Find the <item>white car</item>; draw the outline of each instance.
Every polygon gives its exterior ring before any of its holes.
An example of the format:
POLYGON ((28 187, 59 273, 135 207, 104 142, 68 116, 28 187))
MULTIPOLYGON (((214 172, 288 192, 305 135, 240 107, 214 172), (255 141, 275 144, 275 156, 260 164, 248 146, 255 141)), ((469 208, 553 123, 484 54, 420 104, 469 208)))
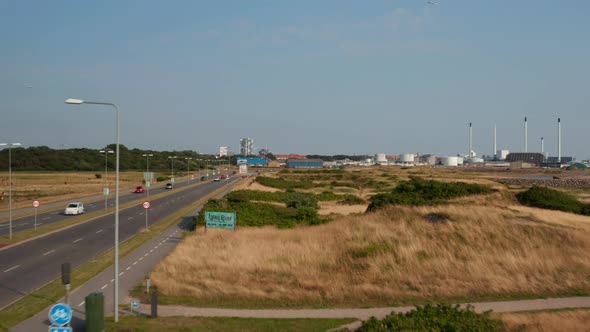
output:
POLYGON ((67 215, 74 215, 83 214, 84 212, 84 205, 80 202, 70 202, 65 209, 64 214, 67 215))
POLYGON ((215 177, 214 180, 214 182, 219 182, 220 180, 220 178, 219 177, 215 177))

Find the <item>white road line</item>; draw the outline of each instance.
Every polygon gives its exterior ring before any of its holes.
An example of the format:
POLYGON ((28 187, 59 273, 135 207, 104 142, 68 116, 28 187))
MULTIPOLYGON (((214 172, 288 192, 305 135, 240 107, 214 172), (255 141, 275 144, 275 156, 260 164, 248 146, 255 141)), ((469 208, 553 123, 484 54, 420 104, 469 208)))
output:
POLYGON ((127 267, 126 270, 127 271, 131 269, 131 267, 127 267))
POLYGON ((125 273, 123 272, 122 272, 118 275, 121 276, 125 273))
POLYGON ((56 251, 54 250, 50 250, 52 251, 49 251, 43 254, 44 256, 52 253, 56 251))
POLYGON ((48 214, 55 215, 56 215, 60 212, 52 212, 48 214))
POLYGON ((133 219, 133 217, 129 217, 129 218, 126 219, 129 220, 133 219))
POLYGON ((140 211, 139 215, 143 215, 145 213, 141 212, 140 211))
POLYGON ((102 286, 101 289, 101 290, 105 289, 108 285, 109 284, 106 284, 102 286))
POLYGON ((85 304, 85 301, 83 301, 77 306, 81 306, 85 304))
POLYGON ((114 279, 111 279, 110 282, 113 283, 114 281, 114 279))
POLYGON ((96 235, 97 234, 103 231, 103 229, 96 231, 96 235))
POLYGON ((72 242, 72 244, 78 242, 82 240, 84 238, 80 238, 75 240, 72 242))
POLYGON ((154 249, 152 249, 151 248, 150 253, 154 251, 154 249))
POLYGON ((140 256, 139 261, 143 260, 143 257, 141 257, 140 256))
POLYGON ((136 261, 131 265, 135 265, 139 262, 136 261))
POLYGON ((5 273, 10 271, 19 267, 21 265, 16 265, 18 266, 15 266, 4 271, 5 273))
POLYGON ((46 218, 42 218, 42 220, 47 220, 52 218, 50 217, 44 217, 46 218))

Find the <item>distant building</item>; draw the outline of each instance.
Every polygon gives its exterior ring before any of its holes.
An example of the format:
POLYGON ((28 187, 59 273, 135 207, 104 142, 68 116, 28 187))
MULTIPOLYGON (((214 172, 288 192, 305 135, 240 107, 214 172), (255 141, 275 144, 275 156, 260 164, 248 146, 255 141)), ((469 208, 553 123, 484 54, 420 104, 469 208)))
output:
POLYGON ((287 159, 286 163, 287 167, 292 168, 323 168, 324 165, 322 160, 320 159, 287 159))
POLYGON ((509 153, 510 153, 509 150, 497 150, 496 154, 496 158, 499 160, 505 160, 509 153))
POLYGON ((533 164, 540 165, 544 162, 544 155, 540 153, 522 153, 516 152, 518 153, 509 153, 506 157, 506 161, 509 162, 521 162, 533 164))
POLYGON ((308 158, 304 155, 296 154, 290 154, 286 155, 282 154, 278 154, 274 156, 276 157, 278 161, 283 162, 284 162, 288 159, 306 159, 308 158))
POLYGON ((228 149, 230 148, 223 146, 222 145, 219 149, 219 154, 220 158, 222 156, 227 156, 228 154, 228 149))
MULTIPOLYGON (((562 155, 561 159, 561 163, 564 164, 570 163, 573 161, 573 157, 563 157, 562 155)), ((551 157, 551 156, 547 158, 547 162, 554 163, 558 163, 558 157, 551 157)))
POLYGON ((240 153, 242 156, 246 156, 253 155, 254 153, 254 140, 251 138, 244 138, 240 140, 240 153))

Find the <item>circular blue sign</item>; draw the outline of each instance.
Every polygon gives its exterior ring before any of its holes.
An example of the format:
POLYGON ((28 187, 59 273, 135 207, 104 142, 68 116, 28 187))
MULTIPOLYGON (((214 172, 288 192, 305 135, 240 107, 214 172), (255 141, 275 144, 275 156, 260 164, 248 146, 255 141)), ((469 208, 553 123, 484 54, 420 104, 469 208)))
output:
POLYGON ((59 303, 51 307, 49 311, 49 318, 50 322, 54 325, 62 326, 67 325, 70 321, 72 317, 72 312, 70 307, 67 304, 59 303))

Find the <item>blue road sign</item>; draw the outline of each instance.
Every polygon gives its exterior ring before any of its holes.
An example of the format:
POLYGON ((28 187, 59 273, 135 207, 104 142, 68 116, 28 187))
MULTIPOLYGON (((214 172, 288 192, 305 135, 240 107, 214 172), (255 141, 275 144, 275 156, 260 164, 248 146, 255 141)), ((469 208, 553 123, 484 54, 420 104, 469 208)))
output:
POLYGON ((134 300, 131 301, 131 308, 136 309, 140 307, 140 303, 139 301, 134 299, 134 300))
POLYGON ((71 332, 73 331, 71 327, 49 327, 49 328, 48 332, 71 332))
POLYGON ((70 307, 67 304, 59 303, 51 307, 48 314, 50 322, 54 325, 62 326, 67 325, 70 321, 72 317, 72 312, 70 307))

